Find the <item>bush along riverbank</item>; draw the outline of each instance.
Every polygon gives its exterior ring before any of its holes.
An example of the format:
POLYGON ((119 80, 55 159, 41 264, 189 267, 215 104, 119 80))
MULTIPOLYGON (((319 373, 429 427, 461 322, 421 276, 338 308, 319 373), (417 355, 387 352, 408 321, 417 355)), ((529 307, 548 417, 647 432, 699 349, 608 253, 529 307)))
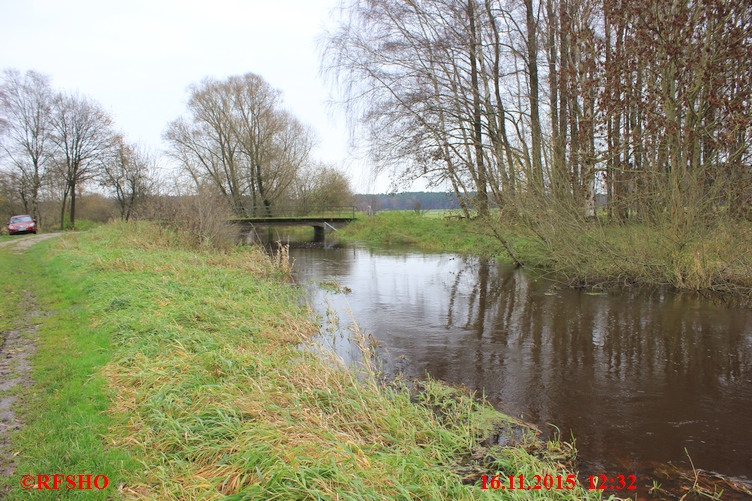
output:
POLYGON ((615 224, 598 221, 588 221, 551 212, 548 217, 540 217, 533 221, 519 221, 494 211, 487 218, 463 219, 453 214, 428 214, 411 211, 388 211, 370 217, 364 216, 339 232, 338 236, 346 240, 361 241, 378 245, 410 245, 427 252, 453 252, 498 258, 502 261, 521 265, 537 273, 542 273, 572 286, 601 288, 632 285, 667 286, 679 291, 714 292, 740 299, 747 305, 752 298, 752 255, 749 251, 749 243, 752 239, 752 225, 742 221, 722 221, 700 225, 678 225, 665 221, 646 223, 615 224))
MULTIPOLYGON (((574 449, 565 443, 536 441, 534 430, 503 415, 462 391, 431 380, 416 385, 382 384, 369 368, 345 369, 299 347, 318 329, 301 303, 300 290, 286 282, 289 272, 284 258, 273 260, 254 247, 221 252, 190 247, 180 235, 149 224, 107 225, 85 234, 69 235, 34 252, 36 286, 50 317, 41 328, 39 348, 49 354, 34 359, 36 388, 25 404, 25 427, 15 438, 20 473, 107 473, 111 485, 99 494, 104 498, 180 500, 207 499, 431 499, 559 499, 564 500, 601 499, 573 481, 574 449), (60 398, 75 398, 70 384, 78 385, 92 405, 68 406, 60 398), (42 426, 45 439, 55 447, 37 449, 42 426), (99 459, 92 464, 79 462, 92 454, 99 459), (508 488, 513 475, 516 489, 508 488)), ((94 495, 79 491, 24 491, 15 477, 8 481, 10 499, 60 499, 94 495)))

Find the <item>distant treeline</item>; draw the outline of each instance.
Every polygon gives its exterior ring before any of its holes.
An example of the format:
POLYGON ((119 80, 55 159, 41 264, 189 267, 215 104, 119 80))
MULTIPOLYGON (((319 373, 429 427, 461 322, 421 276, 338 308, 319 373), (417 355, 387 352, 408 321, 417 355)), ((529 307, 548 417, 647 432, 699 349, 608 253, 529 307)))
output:
POLYGON ((460 208, 459 202, 456 196, 451 193, 429 192, 406 192, 397 194, 364 194, 356 195, 355 198, 358 209, 364 212, 376 212, 382 210, 421 210, 454 209, 460 208))

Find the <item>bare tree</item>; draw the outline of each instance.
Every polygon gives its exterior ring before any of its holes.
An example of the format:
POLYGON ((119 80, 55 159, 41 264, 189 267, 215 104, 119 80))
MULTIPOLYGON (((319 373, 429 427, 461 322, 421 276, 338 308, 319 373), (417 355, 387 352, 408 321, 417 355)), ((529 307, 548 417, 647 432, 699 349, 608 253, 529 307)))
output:
POLYGON ((391 171, 396 185, 422 176, 432 182, 450 181, 459 197, 473 190, 485 193, 481 176, 486 172, 475 167, 484 165, 482 157, 474 158, 480 144, 477 126, 481 127, 479 83, 472 87, 468 67, 474 65, 477 77, 479 43, 474 43, 466 36, 469 30, 468 15, 473 14, 474 0, 464 5, 449 1, 405 3, 393 0, 379 0, 372 2, 351 2, 342 10, 347 16, 335 31, 327 34, 323 54, 324 69, 340 89, 341 99, 356 126, 362 126, 367 135, 370 150, 379 171, 391 171), (469 95, 469 89, 475 89, 474 100, 469 95))
POLYGON ((182 117, 170 123, 164 137, 170 145, 170 153, 186 170, 198 185, 203 183, 204 178, 208 178, 226 198, 235 212, 242 213, 242 198, 245 192, 242 172, 244 168, 232 127, 232 104, 231 97, 226 95, 221 82, 206 79, 190 88, 191 95, 188 102, 189 118, 182 117))
POLYGON ((537 89, 530 90, 521 75, 537 67, 537 8, 531 23, 530 47, 524 47, 526 15, 524 5, 490 0, 440 0, 429 2, 402 2, 395 0, 376 0, 369 2, 350 2, 343 11, 346 17, 336 30, 327 34, 323 57, 324 69, 339 86, 341 101, 357 123, 365 127, 374 158, 382 170, 393 166, 396 177, 411 179, 422 177, 437 183, 449 181, 461 202, 473 194, 480 213, 487 213, 489 203, 500 203, 504 192, 513 193, 524 177, 520 166, 525 165, 525 176, 542 180, 541 142, 537 89), (533 153, 528 145, 531 135, 529 123, 534 130, 533 153), (534 61, 523 64, 531 48, 534 61))
POLYGON ((314 164, 299 171, 295 184, 295 202, 301 211, 313 206, 345 206, 354 204, 354 194, 347 176, 335 168, 325 164, 314 164))
POLYGON ((188 107, 189 116, 175 120, 168 127, 164 137, 170 143, 170 153, 190 174, 198 186, 205 180, 210 180, 228 201, 236 214, 245 214, 244 199, 249 198, 253 206, 261 205, 269 207, 289 190, 297 172, 307 161, 313 143, 312 132, 289 113, 281 108, 280 93, 259 76, 251 73, 241 76, 233 76, 224 81, 207 79, 192 87, 188 107))
POLYGON ((541 192, 543 191, 542 139, 539 105, 540 97, 538 63, 539 54, 538 43, 538 13, 534 6, 533 0, 524 0, 526 16, 526 26, 527 66, 529 82, 529 89, 532 159, 532 172, 531 176, 537 189, 541 192))
POLYGON ((117 202, 121 219, 126 221, 130 219, 137 207, 152 190, 156 169, 156 161, 152 155, 142 148, 135 145, 127 144, 122 136, 118 136, 112 149, 110 158, 102 164, 99 180, 101 186, 112 191, 117 202))
POLYGON ((321 64, 340 92, 340 100, 355 123, 361 126, 380 171, 391 169, 397 182, 421 177, 435 182, 450 181, 459 198, 474 193, 482 210, 488 193, 490 203, 501 203, 506 196, 524 191, 571 207, 573 216, 586 219, 596 214, 596 193, 603 190, 620 218, 653 212, 683 219, 690 205, 701 211, 724 204, 741 215, 752 207, 751 135, 752 8, 749 3, 720 0, 681 2, 622 0, 445 0, 402 2, 398 0, 343 1, 342 20, 325 38, 321 64))
POLYGON ((60 217, 61 229, 64 229, 65 223, 64 219, 67 199, 70 197, 69 213, 71 226, 75 227, 75 217, 77 189, 81 184, 94 178, 105 161, 114 143, 115 136, 112 127, 112 119, 98 104, 89 98, 77 95, 59 94, 54 99, 51 116, 52 140, 55 146, 55 161, 58 173, 64 182, 60 217))
POLYGON ((0 172, 0 218, 7 219, 11 216, 25 211, 20 193, 19 186, 21 186, 20 175, 16 170, 11 170, 7 172, 0 172))
POLYGON ((53 96, 48 77, 29 70, 23 77, 17 70, 8 69, 3 72, 3 79, 0 88, 0 121, 4 123, 0 137, 2 141, 2 151, 12 167, 18 174, 19 192, 25 211, 42 222, 39 210, 39 197, 43 179, 50 164, 52 150, 50 114, 53 96))

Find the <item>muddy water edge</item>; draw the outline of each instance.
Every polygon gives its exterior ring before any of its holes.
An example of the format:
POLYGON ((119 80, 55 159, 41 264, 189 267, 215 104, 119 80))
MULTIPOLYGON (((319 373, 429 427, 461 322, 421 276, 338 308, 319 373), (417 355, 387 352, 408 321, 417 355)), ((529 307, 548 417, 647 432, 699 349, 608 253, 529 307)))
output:
MULTIPOLYGON (((311 304, 321 313, 332 307, 345 325, 351 317, 377 340, 386 375, 419 379, 428 376, 481 392, 498 410, 536 424, 546 435, 557 434, 567 440, 573 436, 582 459, 581 478, 586 483, 589 476, 636 475, 639 498, 679 497, 690 486, 710 492, 724 488, 723 499, 752 499, 752 310, 664 290, 633 290, 599 293, 569 289, 514 268, 487 260, 448 254, 430 255, 403 249, 373 249, 329 243, 322 245, 293 246, 291 250, 297 282, 308 288, 311 304)), ((353 357, 354 348, 341 339, 331 347, 346 359, 353 357)), ((635 492, 616 492, 624 498, 635 492)))

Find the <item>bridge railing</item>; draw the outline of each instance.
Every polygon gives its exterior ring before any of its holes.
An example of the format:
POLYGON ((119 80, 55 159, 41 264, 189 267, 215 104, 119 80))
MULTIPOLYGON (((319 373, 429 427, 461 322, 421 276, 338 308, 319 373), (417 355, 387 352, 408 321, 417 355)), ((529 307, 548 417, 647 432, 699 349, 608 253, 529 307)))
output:
POLYGON ((310 218, 325 217, 338 218, 347 218, 354 219, 357 208, 354 206, 253 206, 245 208, 247 217, 254 218, 299 218, 303 217, 310 218))

